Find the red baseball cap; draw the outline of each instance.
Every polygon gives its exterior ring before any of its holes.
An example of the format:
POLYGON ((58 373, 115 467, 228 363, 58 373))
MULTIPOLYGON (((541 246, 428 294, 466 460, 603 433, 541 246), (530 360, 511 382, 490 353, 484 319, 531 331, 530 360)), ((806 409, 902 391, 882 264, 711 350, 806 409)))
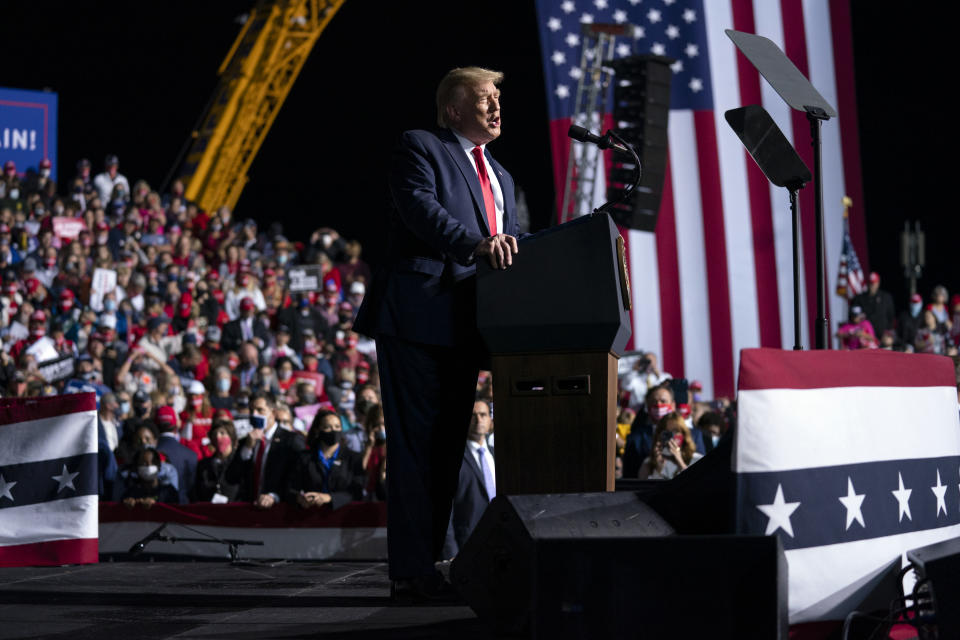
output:
POLYGON ((239 306, 241 311, 247 311, 253 309, 255 305, 253 301, 250 297, 244 297, 240 302, 239 306))
POLYGON ((30 318, 30 322, 46 322, 46 313, 42 310, 36 310, 31 314, 30 318))
POLYGON ((872 283, 877 283, 880 281, 880 277, 878 273, 876 272, 871 272, 869 275, 869 282, 872 283))
POLYGON ((176 425, 176 413, 172 406, 162 406, 157 409, 156 416, 156 422, 163 422, 172 425, 176 425))

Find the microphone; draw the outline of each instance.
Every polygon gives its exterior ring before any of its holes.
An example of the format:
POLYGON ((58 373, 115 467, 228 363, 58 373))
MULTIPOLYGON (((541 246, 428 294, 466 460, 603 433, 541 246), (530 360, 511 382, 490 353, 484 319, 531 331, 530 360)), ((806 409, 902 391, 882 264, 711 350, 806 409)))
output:
POLYGON ((600 149, 612 148, 613 150, 625 153, 632 153, 626 147, 612 140, 609 136, 609 134, 602 137, 594 134, 585 128, 577 125, 571 125, 568 131, 568 136, 573 139, 581 142, 595 144, 600 149))
POLYGON ((165 529, 167 523, 164 523, 145 537, 132 545, 128 552, 130 555, 134 556, 139 554, 144 551, 145 548, 148 543, 160 537, 161 532, 165 529))

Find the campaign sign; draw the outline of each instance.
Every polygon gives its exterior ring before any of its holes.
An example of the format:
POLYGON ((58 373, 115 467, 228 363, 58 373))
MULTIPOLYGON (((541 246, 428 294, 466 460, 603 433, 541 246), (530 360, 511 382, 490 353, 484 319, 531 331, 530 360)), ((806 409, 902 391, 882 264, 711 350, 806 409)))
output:
POLYGON ((49 382, 56 382, 73 376, 75 369, 75 363, 72 355, 67 354, 54 359, 45 361, 38 364, 38 372, 49 382))
POLYGON ((318 265, 310 265, 301 267, 292 267, 288 272, 289 289, 291 293, 317 291, 322 288, 322 268, 318 265))
POLYGON ((77 238, 82 231, 86 228, 85 222, 83 218, 60 216, 54 216, 52 219, 53 230, 56 237, 62 239, 68 239, 72 240, 77 238))
POLYGON ((23 177, 28 169, 36 171, 41 160, 48 158, 52 162, 51 177, 55 182, 57 178, 57 112, 58 98, 57 93, 4 88, 0 87, 0 164, 12 159, 16 164, 18 174, 23 177))

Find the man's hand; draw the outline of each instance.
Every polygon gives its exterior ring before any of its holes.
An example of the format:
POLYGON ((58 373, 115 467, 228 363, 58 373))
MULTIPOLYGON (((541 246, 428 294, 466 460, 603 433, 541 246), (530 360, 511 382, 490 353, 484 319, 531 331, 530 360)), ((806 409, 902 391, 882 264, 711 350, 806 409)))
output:
POLYGON ((254 504, 257 508, 264 509, 268 509, 275 505, 275 500, 272 495, 268 494, 260 494, 254 504))
POLYGON ((478 244, 473 253, 474 257, 484 256, 488 256, 491 266, 496 269, 505 269, 512 264, 512 256, 518 253, 518 246, 516 238, 512 236, 504 234, 498 234, 485 239, 478 244))

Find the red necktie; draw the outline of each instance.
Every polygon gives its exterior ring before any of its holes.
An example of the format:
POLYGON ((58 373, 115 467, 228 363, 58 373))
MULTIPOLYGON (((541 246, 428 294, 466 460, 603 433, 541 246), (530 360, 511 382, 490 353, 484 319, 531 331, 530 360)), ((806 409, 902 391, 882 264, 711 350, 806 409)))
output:
POLYGON ((497 234, 496 213, 496 209, 494 197, 489 177, 487 172, 482 148, 478 146, 473 148, 472 152, 476 161, 479 179, 482 191, 487 220, 491 236, 497 234))

